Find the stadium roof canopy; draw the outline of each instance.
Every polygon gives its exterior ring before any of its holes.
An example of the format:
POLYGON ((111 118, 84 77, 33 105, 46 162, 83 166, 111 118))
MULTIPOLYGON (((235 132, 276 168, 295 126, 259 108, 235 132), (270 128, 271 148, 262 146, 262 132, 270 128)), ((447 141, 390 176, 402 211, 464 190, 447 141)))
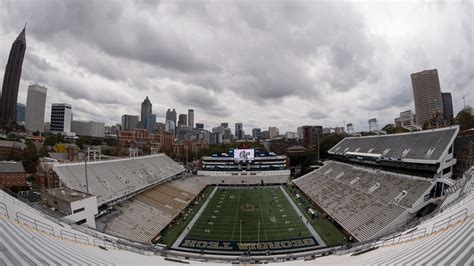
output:
POLYGON ((435 164, 440 162, 449 151, 459 131, 459 127, 453 125, 453 127, 413 132, 387 135, 379 135, 359 137, 347 137, 333 147, 328 152, 329 154, 347 156, 356 154, 362 156, 376 156, 383 160, 394 160, 398 161, 416 163, 435 164))

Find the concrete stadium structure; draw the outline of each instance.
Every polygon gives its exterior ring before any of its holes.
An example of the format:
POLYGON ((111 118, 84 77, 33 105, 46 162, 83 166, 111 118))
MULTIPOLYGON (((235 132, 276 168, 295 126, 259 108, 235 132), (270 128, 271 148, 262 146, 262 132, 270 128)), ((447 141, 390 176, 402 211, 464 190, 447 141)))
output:
POLYGON ((222 263, 249 263, 266 262, 270 264, 280 262, 284 265, 342 264, 346 265, 379 264, 431 264, 470 265, 474 261, 472 250, 474 224, 473 219, 474 199, 472 178, 474 174, 474 167, 466 175, 467 181, 461 196, 440 211, 411 228, 380 239, 365 242, 348 247, 332 247, 319 250, 301 253, 267 256, 224 256, 186 253, 169 250, 157 250, 147 246, 125 241, 99 232, 67 224, 48 217, 0 190, 0 236, 2 240, 1 260, 2 264, 28 265, 49 264, 146 264, 175 265, 181 263, 196 265, 222 265, 222 263))
MULTIPOLYGON (((223 176, 215 175, 183 177, 184 168, 163 154, 87 163, 88 186, 85 185, 85 165, 81 163, 57 164, 53 167, 64 186, 95 195, 101 212, 96 217, 98 224, 97 229, 79 225, 64 219, 54 218, 0 191, 0 264, 150 264, 169 265, 183 263, 194 265, 232 263, 283 263, 287 265, 342 264, 434 264, 469 265, 473 263, 472 242, 474 198, 474 167, 470 168, 460 179, 452 180, 450 174, 443 174, 443 167, 453 163, 451 138, 457 134, 458 128, 398 135, 345 139, 330 150, 334 160, 326 161, 324 166, 294 181, 295 185, 324 213, 330 217, 358 242, 339 246, 321 247, 309 250, 268 254, 212 254, 184 251, 152 244, 157 235, 192 203, 206 186, 221 184, 242 185, 242 178, 248 178, 248 185, 262 184, 258 171, 228 169, 223 176), (401 152, 408 161, 385 156, 398 147, 393 142, 410 145, 401 152), (438 207, 421 218, 412 218, 430 203, 438 207), (435 131, 437 141, 425 142, 424 138, 431 138, 435 131), (384 161, 392 162, 389 167, 383 166, 384 161), (398 173, 392 172, 392 168, 404 170, 398 173), (406 174, 413 169, 415 174, 406 174), (425 158, 418 158, 424 152, 425 158)), ((229 159, 208 159, 211 166, 215 160, 218 165, 235 167, 229 159)), ((283 164, 278 162, 275 169, 264 171, 269 179, 284 175, 273 175, 271 171, 282 171, 283 164)))

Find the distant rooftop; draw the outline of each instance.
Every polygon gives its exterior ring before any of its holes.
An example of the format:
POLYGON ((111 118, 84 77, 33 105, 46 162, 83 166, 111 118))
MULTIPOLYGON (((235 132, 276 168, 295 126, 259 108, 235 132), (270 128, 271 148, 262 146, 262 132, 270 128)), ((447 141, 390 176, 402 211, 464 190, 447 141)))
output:
POLYGON ((93 195, 65 187, 60 187, 58 188, 54 188, 48 189, 46 193, 51 196, 63 201, 68 202, 73 202, 84 199, 90 197, 94 196, 93 195))
POLYGON ((0 173, 24 173, 25 171, 22 163, 21 162, 7 161, 0 161, 0 173))
POLYGON ((0 140, 0 147, 8 147, 24 149, 26 146, 26 145, 20 142, 11 141, 5 140, 0 140))

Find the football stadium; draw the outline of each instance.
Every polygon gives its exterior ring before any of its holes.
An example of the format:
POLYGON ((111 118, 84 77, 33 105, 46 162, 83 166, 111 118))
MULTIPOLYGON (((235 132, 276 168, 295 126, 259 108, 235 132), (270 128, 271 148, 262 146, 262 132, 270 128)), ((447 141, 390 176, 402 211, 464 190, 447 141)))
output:
POLYGON ((387 135, 346 137, 329 150, 330 159, 323 161, 321 166, 298 178, 290 179, 289 158, 258 149, 234 148, 227 152, 202 157, 199 162, 199 169, 195 175, 163 153, 78 163, 52 163, 50 175, 58 177, 60 186, 47 191, 44 199, 58 207, 45 210, 25 203, 2 191, 0 197, 2 261, 6 264, 156 264, 162 265, 239 263, 244 264, 273 263, 296 264, 427 264, 472 265, 473 261, 473 185, 474 167, 469 168, 460 178, 453 179, 453 167, 456 163, 453 153, 455 139, 459 131, 458 126, 438 129, 387 135))

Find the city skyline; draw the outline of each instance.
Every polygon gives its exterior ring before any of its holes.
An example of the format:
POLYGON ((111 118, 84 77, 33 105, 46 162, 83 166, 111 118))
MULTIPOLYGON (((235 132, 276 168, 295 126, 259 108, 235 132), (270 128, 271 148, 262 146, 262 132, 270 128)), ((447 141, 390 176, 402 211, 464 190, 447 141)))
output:
MULTIPOLYGON (((45 114, 49 114, 52 102, 65 102, 74 106, 74 119, 101 121, 109 125, 119 123, 123 114, 140 115, 140 104, 146 96, 150 97, 158 122, 164 122, 165 111, 171 107, 184 114, 189 108, 196 111, 195 122, 203 123, 208 130, 226 121, 232 126, 241 121, 247 134, 254 128, 278 127, 280 132, 293 131, 303 125, 341 126, 345 123, 353 123, 356 130, 367 130, 367 119, 376 117, 380 128, 389 123, 402 111, 414 109, 410 73, 437 68, 442 89, 452 93, 454 116, 463 107, 462 97, 473 90, 472 16, 470 3, 440 4, 435 3, 371 4, 284 3, 248 5, 239 3, 183 5, 179 3, 163 2, 157 6, 145 6, 144 2, 120 4, 108 1, 109 17, 100 12, 88 18, 87 10, 100 9, 95 2, 74 3, 77 16, 68 15, 70 3, 46 2, 40 6, 24 1, 6 2, 2 11, 4 22, 0 27, 2 39, 0 58, 0 72, 4 72, 10 46, 27 19, 29 40, 18 96, 18 103, 26 103, 28 85, 37 84, 49 88, 45 114), (149 24, 146 18, 154 12, 163 18, 149 24), (180 23, 185 27, 166 27, 165 20, 180 23), (161 45, 154 47, 143 44, 146 37, 161 45), (61 15, 51 14, 51 5, 57 5, 61 15), (188 26, 201 33, 201 38, 190 34, 188 26), (335 33, 324 31, 332 25, 339 25, 335 33), (184 9, 190 16, 181 16, 177 9, 184 9), (216 26, 213 22, 214 16, 222 22, 216 26), (133 25, 143 26, 137 31, 132 30, 133 25), (143 19, 138 18, 133 14, 143 14, 143 19), (150 56, 142 53, 149 48, 150 56), (136 21, 126 18, 129 13, 136 21), (297 29, 302 34, 297 34, 291 29, 297 29), (92 24, 97 27, 89 31, 92 24), (339 12, 342 6, 346 12, 339 12), (113 31, 120 26, 121 31, 113 31)), ((466 104, 472 105, 474 94, 466 97, 466 104)))

